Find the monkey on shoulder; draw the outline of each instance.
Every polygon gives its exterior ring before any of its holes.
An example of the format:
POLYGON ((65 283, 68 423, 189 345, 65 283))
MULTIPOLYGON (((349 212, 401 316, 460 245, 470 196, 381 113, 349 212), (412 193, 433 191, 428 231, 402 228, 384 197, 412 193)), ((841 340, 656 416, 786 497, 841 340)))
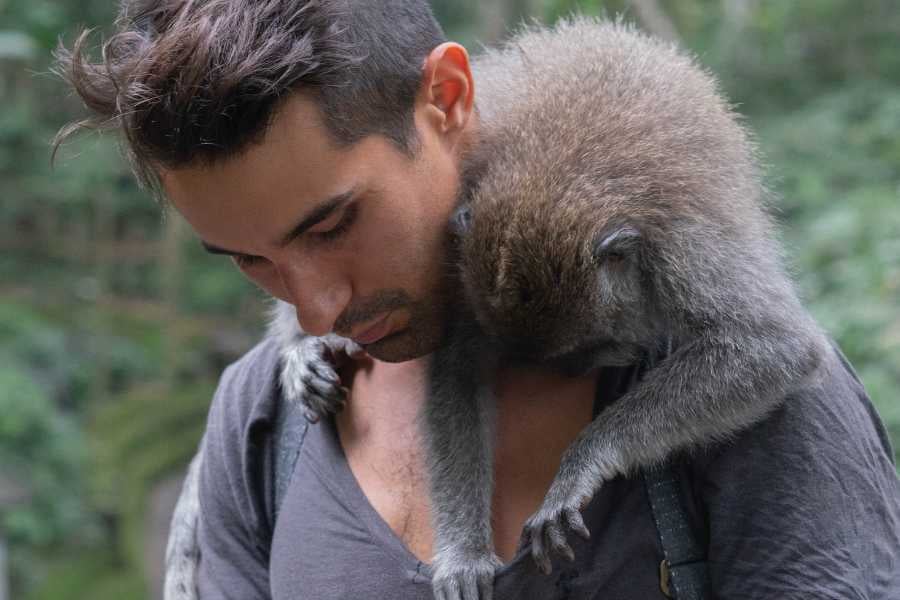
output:
POLYGON ((434 355, 423 421, 435 525, 434 587, 439 598, 489 598, 497 557, 493 554, 490 515, 492 488, 492 373, 503 364, 537 364, 575 375, 615 365, 646 365, 642 376, 623 397, 602 411, 569 447, 540 509, 526 522, 524 535, 540 568, 549 573, 551 554, 571 556, 567 532, 588 536, 579 512, 606 481, 667 460, 672 454, 733 436, 764 418, 817 369, 828 343, 799 301, 782 263, 752 142, 710 76, 681 51, 620 24, 575 18, 550 29, 526 29, 501 49, 488 52, 474 63, 479 113, 479 145, 467 159, 467 178, 451 228, 455 238, 453 264, 463 292, 441 348, 434 355))

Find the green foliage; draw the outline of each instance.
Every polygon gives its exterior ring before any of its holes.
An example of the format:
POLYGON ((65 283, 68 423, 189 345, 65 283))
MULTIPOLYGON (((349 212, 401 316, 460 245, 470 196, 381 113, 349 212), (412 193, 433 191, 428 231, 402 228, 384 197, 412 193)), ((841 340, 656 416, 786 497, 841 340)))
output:
MULTIPOLYGON (((49 165, 49 140, 63 123, 83 115, 83 107, 48 74, 50 52, 60 35, 70 44, 80 22, 109 29, 115 5, 104 0, 0 0, 0 298, 0 472, 31 490, 35 501, 4 513, 0 526, 13 543, 14 596, 40 600, 146 598, 141 551, 146 498, 156 481, 186 464, 201 434, 212 387, 222 367, 260 334, 262 294, 238 274, 226 258, 208 256, 194 238, 171 238, 155 202, 136 188, 113 135, 82 135, 61 147, 55 171, 49 165)), ((790 258, 806 303, 854 362, 900 450, 900 242, 900 87, 899 13, 895 0, 759 0, 753 1, 683 0, 655 3, 702 62, 718 74, 727 93, 754 126, 767 163, 790 258)), ((477 41, 496 39, 527 15, 549 23, 572 12, 617 15, 642 24, 640 12, 631 0, 439 0, 433 4, 449 35, 477 51, 477 41)))
POLYGON ((834 336, 859 371, 869 393, 892 432, 896 448, 900 439, 900 405, 895 396, 900 384, 900 88, 867 82, 822 94, 800 110, 760 120, 761 140, 783 195, 784 212, 791 219, 787 238, 793 251, 801 289, 814 314, 834 336))
POLYGON ((622 14, 626 14, 627 4, 624 0, 561 0, 544 4, 542 18, 543 22, 552 23, 560 18, 575 14, 581 14, 611 17, 622 14))
POLYGON ((71 419, 53 409, 45 390, 29 377, 20 365, 6 363, 0 369, 0 462, 4 467, 5 475, 20 483, 30 493, 30 501, 10 509, 4 514, 2 525, 5 534, 13 544, 44 546, 60 541, 77 529, 79 523, 84 516, 79 490, 80 472, 84 455, 83 440, 71 419))
POLYGON ((159 386, 148 385, 136 388, 117 402, 99 408, 89 427, 94 461, 92 486, 95 506, 107 513, 120 516, 122 524, 119 546, 134 568, 140 568, 146 498, 153 483, 187 463, 196 451, 202 432, 209 401, 215 388, 208 383, 170 392, 159 386))
POLYGON ((109 551, 92 551, 87 553, 79 553, 59 558, 49 566, 40 584, 28 596, 27 600, 82 600, 88 598, 92 600, 142 600, 147 597, 146 585, 139 573, 118 562, 114 554, 109 551))
POLYGON ((0 530, 11 546, 11 573, 15 584, 21 586, 34 579, 35 571, 32 567, 39 554, 75 536, 89 537, 95 533, 95 524, 84 502, 82 490, 85 451, 83 438, 70 416, 55 410, 44 387, 28 374, 28 366, 13 359, 7 352, 0 368, 0 474, 8 480, 4 491, 9 494, 12 481, 27 500, 6 508, 0 515, 0 530))

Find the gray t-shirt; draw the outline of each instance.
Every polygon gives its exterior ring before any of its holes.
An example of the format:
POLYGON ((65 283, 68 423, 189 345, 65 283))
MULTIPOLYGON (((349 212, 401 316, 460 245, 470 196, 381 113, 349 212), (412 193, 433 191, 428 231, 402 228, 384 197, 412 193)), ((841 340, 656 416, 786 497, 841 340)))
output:
MULTIPOLYGON (((731 441, 699 450, 675 461, 693 529, 707 546, 714 597, 735 600, 754 598, 776 599, 900 600, 900 488, 887 435, 860 383, 836 353, 822 367, 821 378, 787 400, 784 406, 761 423, 731 441)), ((346 462, 332 421, 310 426, 274 531, 267 517, 271 511, 271 479, 266 446, 277 400, 275 344, 263 342, 225 371, 210 410, 200 482, 201 521, 198 534, 201 557, 197 579, 201 600, 432 599, 429 566, 414 557, 368 502, 346 462)), ((607 482, 585 510, 585 521, 593 536, 588 543, 572 536, 576 562, 555 561, 552 575, 544 577, 522 551, 497 573, 495 600, 560 600, 569 599, 640 600, 665 599, 659 588, 659 564, 662 558, 643 482, 636 476, 607 482)), ((610 369, 599 374, 599 397, 612 402, 622 390, 626 372, 610 369)))

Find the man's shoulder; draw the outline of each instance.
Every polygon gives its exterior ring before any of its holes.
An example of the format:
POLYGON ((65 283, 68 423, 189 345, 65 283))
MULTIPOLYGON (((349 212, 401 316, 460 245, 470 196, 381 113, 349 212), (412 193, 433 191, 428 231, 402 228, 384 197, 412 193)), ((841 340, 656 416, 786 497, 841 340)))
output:
POLYGON ((225 368, 220 378, 210 409, 208 425, 227 426, 230 430, 236 427, 243 429, 253 422, 261 420, 270 421, 274 412, 277 389, 277 370, 279 362, 279 347, 274 339, 267 337, 259 342, 238 359, 225 368))
POLYGON ((199 595, 211 593, 217 597, 268 597, 268 546, 265 541, 271 528, 269 516, 271 512, 265 479, 269 472, 265 440, 271 425, 277 400, 278 346, 272 339, 265 339, 224 370, 211 403, 201 450, 202 459, 197 470, 198 525, 196 535, 201 558, 198 574, 199 595))
POLYGON ((204 438, 204 470, 210 474, 210 483, 230 480, 234 488, 244 490, 251 489, 265 469, 259 468, 265 460, 265 439, 269 434, 274 423, 278 399, 277 370, 279 362, 279 346, 273 339, 264 339, 224 370, 210 406, 204 438))
MULTIPOLYGON (((782 405, 761 422, 734 438, 716 446, 710 456, 716 456, 711 461, 744 462, 765 458, 764 464, 801 467, 797 460, 802 458, 818 463, 826 461, 836 464, 859 459, 886 472, 894 473, 893 452, 886 430, 864 388, 852 368, 835 346, 826 356, 815 375, 787 397, 782 405)), ((813 465, 806 463, 807 469, 813 465)))
POLYGON ((251 532, 262 532, 268 527, 271 508, 267 503, 269 486, 267 475, 270 471, 267 440, 271 435, 278 399, 277 370, 279 362, 279 346, 275 340, 267 337, 225 369, 221 377, 210 407, 203 444, 203 464, 200 470, 199 493, 204 519, 217 527, 237 527, 243 536, 251 532))
POLYGON ((900 575, 894 567, 900 560, 900 486, 886 432, 864 389, 837 349, 825 359, 816 377, 788 397, 782 406, 761 422, 732 439, 697 453, 694 471, 708 529, 711 574, 722 597, 746 597, 889 598, 900 586, 900 575), (811 572, 822 575, 811 579, 811 572))

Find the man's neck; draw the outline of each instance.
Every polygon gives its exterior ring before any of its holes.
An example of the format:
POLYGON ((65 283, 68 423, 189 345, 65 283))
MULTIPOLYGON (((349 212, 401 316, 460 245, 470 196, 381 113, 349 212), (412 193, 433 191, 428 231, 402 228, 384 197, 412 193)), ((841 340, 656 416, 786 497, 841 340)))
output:
MULTIPOLYGON (((495 389, 498 417, 497 421, 498 451, 526 454, 535 439, 559 438, 569 442, 591 418, 597 375, 593 373, 577 378, 566 377, 550 371, 532 368, 524 369, 507 368, 497 374, 495 389)), ((368 358, 356 362, 352 371, 342 373, 342 379, 348 383, 351 391, 346 408, 338 417, 337 423, 344 443, 356 443, 372 435, 382 440, 408 440, 419 435, 418 416, 427 396, 428 356, 421 358, 400 363, 389 363, 368 358)))
POLYGON ((428 357, 397 363, 378 361, 367 357, 354 363, 349 371, 340 373, 342 381, 347 382, 350 392, 346 408, 338 416, 337 425, 342 435, 342 442, 356 442, 364 437, 374 435, 384 438, 399 435, 405 439, 411 435, 410 426, 415 424, 423 402, 428 362, 428 357))

